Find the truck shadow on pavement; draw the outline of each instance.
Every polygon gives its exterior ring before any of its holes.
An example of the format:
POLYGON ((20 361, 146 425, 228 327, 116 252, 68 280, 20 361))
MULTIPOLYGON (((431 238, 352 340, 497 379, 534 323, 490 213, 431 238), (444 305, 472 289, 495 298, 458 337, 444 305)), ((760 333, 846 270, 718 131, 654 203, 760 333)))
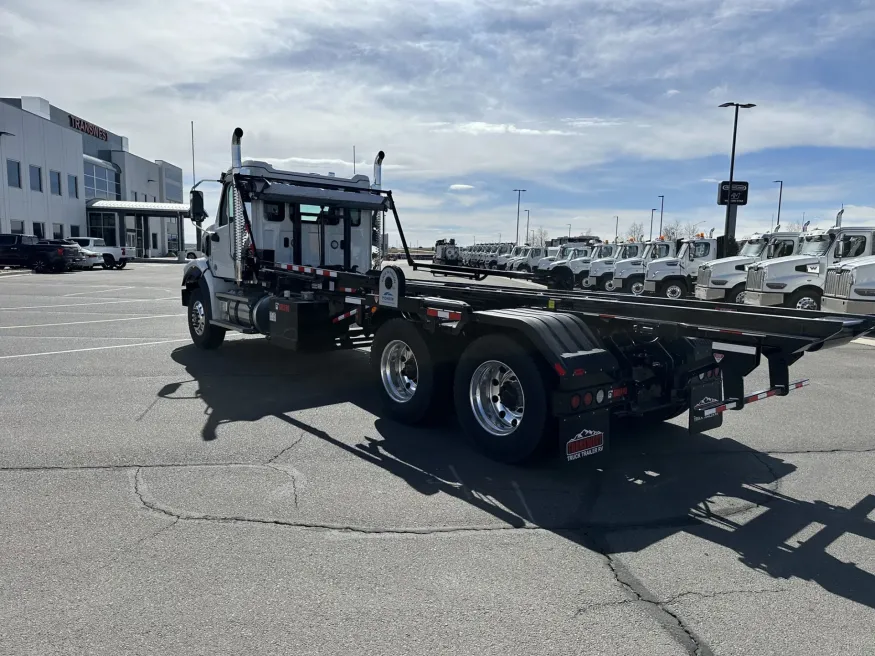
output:
POLYGON ((219 352, 203 352, 190 345, 176 349, 171 357, 185 368, 193 380, 166 385, 157 395, 163 399, 179 398, 183 383, 197 385, 195 396, 205 403, 207 416, 202 432, 203 440, 215 440, 219 426, 275 417, 317 439, 403 480, 410 488, 424 495, 443 494, 480 509, 502 528, 544 528, 609 557, 615 554, 641 551, 681 531, 734 551, 742 564, 777 579, 797 578, 810 581, 839 596, 875 609, 875 575, 827 553, 828 546, 847 534, 875 541, 875 523, 867 517, 875 508, 875 495, 869 494, 851 508, 795 499, 781 492, 782 480, 796 470, 794 465, 730 439, 688 434, 685 428, 667 423, 639 431, 629 428, 614 432, 609 453, 579 465, 544 464, 529 468, 505 466, 486 459, 471 449, 449 418, 443 427, 412 428, 379 418, 359 436, 343 439, 296 418, 293 413, 349 402, 378 417, 379 400, 372 386, 366 353, 295 354, 277 350, 258 339, 228 342, 219 352))

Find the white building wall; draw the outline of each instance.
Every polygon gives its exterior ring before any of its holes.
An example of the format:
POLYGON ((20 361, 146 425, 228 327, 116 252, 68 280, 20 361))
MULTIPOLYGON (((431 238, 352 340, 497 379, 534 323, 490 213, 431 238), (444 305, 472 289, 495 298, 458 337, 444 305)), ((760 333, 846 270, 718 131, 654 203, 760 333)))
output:
POLYGON ((84 234, 85 216, 85 201, 82 187, 83 179, 82 142, 80 134, 57 125, 38 116, 4 103, 0 103, 0 131, 14 134, 0 136, 0 222, 0 232, 10 232, 12 220, 25 221, 25 233, 32 234, 34 222, 45 223, 46 236, 51 237, 53 223, 63 223, 65 237, 70 235, 70 225, 80 226, 80 234, 84 234), (6 159, 20 162, 21 188, 9 187, 6 159), (42 192, 32 191, 30 187, 30 164, 41 168, 42 192), (61 196, 51 195, 50 174, 53 170, 61 173, 61 196), (71 198, 68 189, 68 173, 77 176, 79 198, 71 198))

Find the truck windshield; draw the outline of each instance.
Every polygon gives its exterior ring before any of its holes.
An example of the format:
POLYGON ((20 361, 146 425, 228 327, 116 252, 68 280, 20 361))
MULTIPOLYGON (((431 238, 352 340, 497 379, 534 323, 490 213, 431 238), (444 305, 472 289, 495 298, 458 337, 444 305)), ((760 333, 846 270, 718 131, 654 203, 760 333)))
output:
POLYGON ((740 256, 756 257, 760 256, 764 250, 767 244, 765 240, 749 240, 742 248, 739 253, 740 256))
POLYGON ((522 249, 521 247, 515 247, 512 251, 510 255, 510 257, 516 257, 520 255, 521 255, 522 249))
POLYGON ((547 251, 547 256, 556 256, 559 251, 560 250, 556 247, 549 247, 547 251))
POLYGON ((575 250, 574 248, 570 247, 562 247, 559 251, 557 256, 557 260, 562 260, 569 259, 571 255, 575 250))
POLYGON ((524 249, 520 256, 524 258, 528 258, 531 252, 531 249, 529 248, 525 249, 524 249))
POLYGON ((690 247, 690 243, 684 243, 681 248, 677 255, 678 259, 682 259, 686 257, 688 253, 690 247))
POLYGON ((812 236, 804 237, 804 243, 800 253, 801 255, 816 256, 824 255, 830 247, 832 240, 828 235, 816 235, 812 236))

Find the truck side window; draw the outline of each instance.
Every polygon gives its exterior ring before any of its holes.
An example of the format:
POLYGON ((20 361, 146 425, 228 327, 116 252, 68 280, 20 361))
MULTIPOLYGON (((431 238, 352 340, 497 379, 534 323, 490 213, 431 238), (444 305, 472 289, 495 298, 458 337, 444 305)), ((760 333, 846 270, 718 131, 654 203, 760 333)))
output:
POLYGON ((710 250, 710 244, 706 242, 701 242, 694 244, 693 254, 695 258, 700 258, 705 257, 709 254, 710 250))
POLYGON ((361 217, 363 210, 350 209, 352 210, 347 210, 349 213, 350 225, 353 227, 357 227, 361 225, 361 217))
POLYGON ((264 214, 267 221, 276 222, 282 222, 285 218, 285 203, 264 202, 263 207, 264 214))
POLYGON ((218 226, 223 226, 233 221, 234 215, 233 189, 230 184, 225 187, 218 219, 218 226))
POLYGON ((850 236, 846 239, 849 243, 846 249, 847 255, 845 256, 849 258, 854 257, 859 257, 865 253, 866 245, 866 236, 856 235, 854 236, 850 236))

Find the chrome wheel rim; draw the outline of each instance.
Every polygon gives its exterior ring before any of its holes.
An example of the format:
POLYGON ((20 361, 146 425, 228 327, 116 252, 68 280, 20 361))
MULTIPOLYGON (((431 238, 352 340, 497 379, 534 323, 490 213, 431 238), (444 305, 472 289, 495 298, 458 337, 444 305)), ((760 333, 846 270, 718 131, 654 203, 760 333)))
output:
POLYGON ((200 300, 196 300, 193 304, 190 314, 190 319, 192 327, 196 335, 201 336, 205 333, 206 321, 204 306, 200 300))
POLYGON ((644 282, 636 282, 632 284, 631 289, 632 293, 636 295, 641 295, 644 291, 644 282))
POLYGON ((677 285, 671 285, 666 288, 666 297, 670 299, 676 299, 681 298, 682 292, 681 288, 677 285))
POLYGON ((811 297, 806 296, 799 299, 796 304, 796 309, 811 310, 818 310, 818 304, 816 300, 811 297))
POLYGON ((393 340, 384 348, 380 361, 381 378, 384 388, 391 399, 396 402, 401 403, 409 402, 413 397, 416 391, 418 382, 418 365, 411 348, 404 342, 400 340, 393 340))
POLYGON ((469 397, 473 414, 480 426, 491 435, 501 437, 512 434, 519 426, 524 417, 525 396, 519 380, 514 371, 504 363, 496 360, 490 360, 481 364, 472 375, 469 388, 469 397))
POLYGON ((744 304, 744 300, 746 295, 746 291, 741 291, 736 295, 735 302, 737 304, 744 304))
POLYGON ((614 291, 615 287, 614 283, 612 279, 610 279, 605 282, 605 290, 608 291, 614 291))

